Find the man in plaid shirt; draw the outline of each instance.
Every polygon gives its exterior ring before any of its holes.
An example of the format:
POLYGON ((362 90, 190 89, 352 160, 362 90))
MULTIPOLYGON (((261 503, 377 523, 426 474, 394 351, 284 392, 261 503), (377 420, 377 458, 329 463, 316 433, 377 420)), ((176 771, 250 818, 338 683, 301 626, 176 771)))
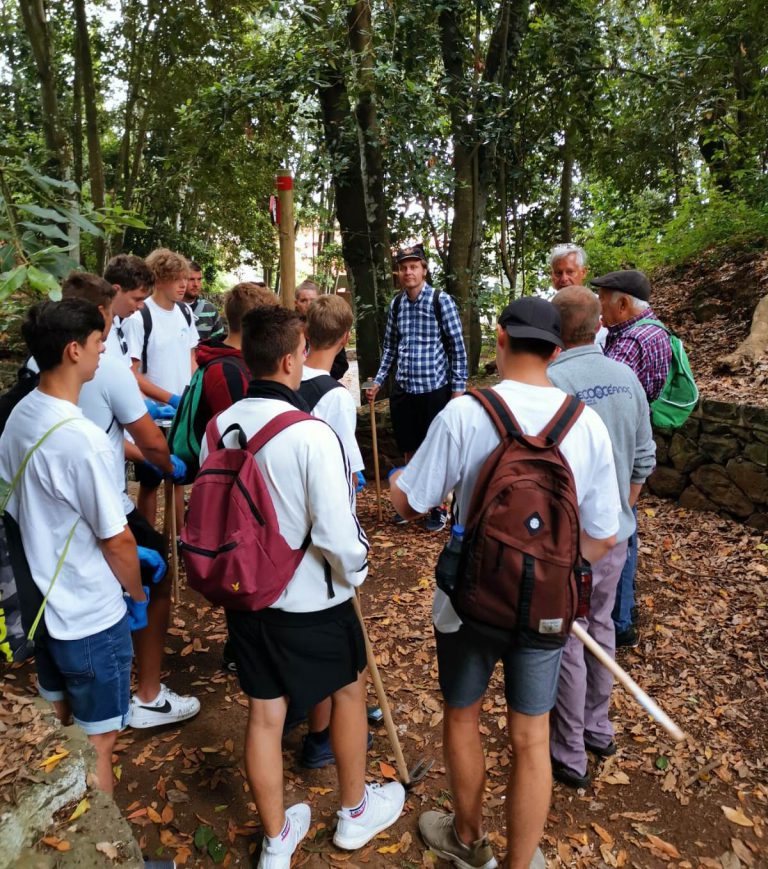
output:
MULTIPOLYGON (((431 422, 450 399, 464 394, 467 378, 467 360, 458 308, 449 294, 434 290, 427 282, 427 259, 422 245, 414 245, 398 251, 395 258, 402 292, 396 295, 389 307, 381 362, 372 387, 366 391, 368 400, 372 402, 395 363, 395 384, 390 400, 390 411, 396 441, 407 462, 423 441, 431 422)), ((440 505, 432 510, 427 520, 427 530, 441 530, 447 522, 447 511, 440 505)), ((397 515, 394 521, 405 523, 397 515)))
MULTIPOLYGON (((672 354, 670 340, 664 329, 650 324, 638 325, 641 321, 658 319, 649 304, 651 288, 645 273, 635 270, 623 270, 605 274, 589 282, 598 289, 602 312, 602 320, 608 331, 604 352, 607 357, 629 366, 637 376, 646 394, 649 405, 659 396, 668 376, 672 354)), ((627 557, 619 582, 615 604, 612 615, 616 632, 616 645, 634 647, 639 644, 639 636, 634 621, 635 599, 635 576, 637 564, 637 530, 628 540, 627 557)))

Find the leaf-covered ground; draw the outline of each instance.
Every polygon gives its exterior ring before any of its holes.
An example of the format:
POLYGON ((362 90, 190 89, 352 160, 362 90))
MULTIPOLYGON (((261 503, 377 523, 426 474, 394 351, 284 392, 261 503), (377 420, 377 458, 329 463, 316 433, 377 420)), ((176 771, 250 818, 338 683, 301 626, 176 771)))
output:
MULTIPOLYGON (((768 547, 759 535, 713 515, 687 512, 668 503, 646 497, 642 502, 639 588, 642 640, 639 649, 620 652, 620 662, 690 736, 676 747, 620 688, 615 689, 613 713, 620 750, 616 756, 591 769, 595 783, 584 793, 556 785, 543 847, 552 866, 768 867, 768 724, 768 583, 768 547)), ((219 670, 225 632, 221 615, 187 591, 174 616, 169 645, 167 682, 176 690, 197 692, 204 706, 197 719, 170 730, 125 731, 118 743, 114 767, 120 778, 116 797, 148 856, 174 856, 178 865, 248 865, 258 851, 261 830, 244 779, 242 745, 246 703, 234 677, 219 670)), ((335 809, 333 768, 309 772, 295 765, 303 727, 284 742, 288 801, 309 801, 313 808, 313 826, 295 865, 367 865, 430 866, 435 862, 419 840, 416 823, 421 810, 451 806, 441 755, 441 706, 437 686, 430 615, 433 561, 445 538, 414 527, 399 529, 375 523, 375 497, 368 491, 361 497, 360 513, 373 545, 372 571, 363 591, 363 609, 408 761, 434 757, 432 773, 412 792, 400 822, 368 847, 352 855, 335 850, 330 841, 335 809)), ((486 696, 483 721, 488 766, 487 825, 498 853, 504 851, 504 789, 509 759, 504 735, 505 713, 501 683, 497 677, 486 696)), ((371 778, 394 775, 393 757, 383 728, 376 731, 368 767, 371 778)), ((14 671, 13 693, 32 692, 29 668, 14 671)))

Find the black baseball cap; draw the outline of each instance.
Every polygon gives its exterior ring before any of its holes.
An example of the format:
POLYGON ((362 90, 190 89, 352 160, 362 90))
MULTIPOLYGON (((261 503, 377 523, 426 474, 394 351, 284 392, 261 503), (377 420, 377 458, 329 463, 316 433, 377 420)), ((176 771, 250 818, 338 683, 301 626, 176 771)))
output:
POLYGON ((650 301, 651 287, 646 275, 642 271, 629 269, 618 271, 610 272, 589 281, 592 286, 624 293, 646 302, 650 301))
POLYGON ((395 255, 395 261, 398 264, 407 259, 419 259, 425 263, 428 261, 422 244, 415 244, 398 250, 395 255))
POLYGON ((561 318, 558 309, 548 301, 535 297, 525 297, 516 300, 509 304, 502 312, 499 318, 499 323, 506 331, 509 336, 515 338, 533 338, 549 342, 563 349, 563 344, 561 336, 561 318))

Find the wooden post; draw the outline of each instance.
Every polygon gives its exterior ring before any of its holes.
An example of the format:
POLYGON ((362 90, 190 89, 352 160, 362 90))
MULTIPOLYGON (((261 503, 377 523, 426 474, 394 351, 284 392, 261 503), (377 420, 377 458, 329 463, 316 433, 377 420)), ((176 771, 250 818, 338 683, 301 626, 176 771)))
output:
POLYGON ((279 220, 278 224, 279 236, 280 264, 280 290, 281 302, 284 307, 293 309, 295 296, 295 242, 293 200, 293 180, 290 170, 280 168, 277 173, 277 183, 279 210, 279 220))

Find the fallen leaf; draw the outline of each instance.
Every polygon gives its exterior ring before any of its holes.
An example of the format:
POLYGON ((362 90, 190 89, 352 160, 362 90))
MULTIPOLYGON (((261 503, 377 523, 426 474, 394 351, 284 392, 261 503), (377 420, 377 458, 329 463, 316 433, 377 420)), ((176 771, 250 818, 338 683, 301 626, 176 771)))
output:
POLYGON ((681 856, 677 848, 673 845, 652 834, 648 833, 645 835, 653 848, 672 858, 679 859, 681 856))
POLYGON ((746 816, 741 810, 722 805, 721 807, 727 819, 731 822, 740 826, 747 827, 753 827, 754 825, 753 821, 746 816))
POLYGON ((69 755, 69 751, 65 749, 53 755, 42 761, 39 765, 46 773, 49 772, 57 766, 60 761, 69 755))
POLYGON ((90 808, 90 804, 87 798, 83 798, 79 803, 69 818, 69 821, 73 821, 82 816, 90 808))
POLYGON ((160 814, 154 809, 151 806, 146 808, 147 815, 152 822, 156 824, 162 824, 163 820, 160 814))
POLYGON ((395 768, 386 762, 380 761, 379 764, 380 770, 383 777, 389 779, 393 780, 397 780, 397 772, 395 768))
POLYGON ((383 846, 377 849, 378 853, 385 854, 394 854, 399 852, 401 846, 399 842, 389 845, 383 846))
POLYGON ((612 845, 614 843, 614 839, 608 831, 598 824, 593 822, 591 825, 594 830, 603 842, 608 845, 612 845))
POLYGON ((323 795, 330 793, 334 790, 333 788, 319 787, 309 787, 308 790, 312 793, 316 794, 323 795))
POLYGON ((175 854, 175 863, 178 865, 185 865, 192 852, 187 846, 183 846, 177 850, 175 854))

